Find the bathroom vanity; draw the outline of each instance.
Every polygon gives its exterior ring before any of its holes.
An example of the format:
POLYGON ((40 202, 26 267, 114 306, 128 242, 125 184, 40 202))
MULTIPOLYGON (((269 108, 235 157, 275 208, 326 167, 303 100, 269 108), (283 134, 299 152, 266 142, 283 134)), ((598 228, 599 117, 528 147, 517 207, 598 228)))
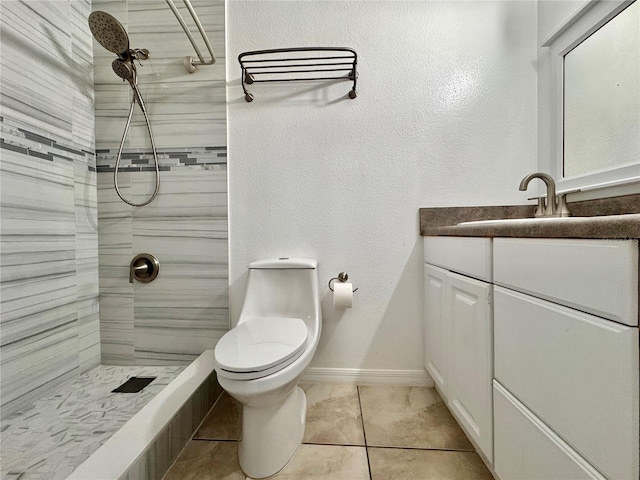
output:
MULTIPOLYGON (((629 220, 617 239, 573 238, 580 229, 566 228, 566 220, 537 223, 533 218, 529 222, 460 226, 424 226, 424 320, 425 366, 448 407, 499 479, 636 479, 640 477, 639 455, 640 407, 638 313, 639 284, 638 279, 640 214, 607 219, 615 225, 629 220)), ((592 227, 607 220, 592 218, 591 237, 612 229, 592 227)))
POLYGON ((471 439, 488 459, 492 458, 493 443, 492 434, 492 398, 491 381, 493 374, 492 329, 491 286, 491 238, 427 237, 424 240, 425 274, 425 366, 453 414, 471 439))

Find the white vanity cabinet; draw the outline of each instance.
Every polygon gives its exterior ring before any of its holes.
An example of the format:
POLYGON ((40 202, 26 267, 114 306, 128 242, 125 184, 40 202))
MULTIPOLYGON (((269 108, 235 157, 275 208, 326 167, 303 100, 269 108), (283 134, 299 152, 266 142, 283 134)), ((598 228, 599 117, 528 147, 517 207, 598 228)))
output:
POLYGON ((490 463, 499 480, 554 480, 577 479, 640 480, 640 363, 638 325, 640 288, 638 279, 639 261, 638 240, 539 239, 529 238, 425 237, 425 366, 458 422, 490 463))
POLYGON ((518 239, 496 238, 493 244, 494 266, 494 339, 495 361, 494 404, 495 439, 494 468, 501 480, 585 478, 639 479, 639 427, 638 284, 638 243, 634 240, 518 239))
POLYGON ((493 373, 491 286, 491 239, 480 238, 425 237, 425 306, 424 328, 425 342, 425 367, 434 380, 439 391, 459 423, 490 463, 493 457, 492 406, 491 384, 493 373))

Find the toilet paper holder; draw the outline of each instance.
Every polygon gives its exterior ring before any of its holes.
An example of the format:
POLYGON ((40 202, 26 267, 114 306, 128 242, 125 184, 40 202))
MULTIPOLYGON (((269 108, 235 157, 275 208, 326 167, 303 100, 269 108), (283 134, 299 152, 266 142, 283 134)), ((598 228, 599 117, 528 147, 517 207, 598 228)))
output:
MULTIPOLYGON (((332 284, 333 281, 337 280, 343 283, 347 281, 349 277, 347 273, 345 272, 340 272, 337 277, 335 277, 329 280, 328 284, 329 290, 334 291, 332 284)), ((352 291, 354 292, 358 290, 358 288, 356 288, 352 291)))

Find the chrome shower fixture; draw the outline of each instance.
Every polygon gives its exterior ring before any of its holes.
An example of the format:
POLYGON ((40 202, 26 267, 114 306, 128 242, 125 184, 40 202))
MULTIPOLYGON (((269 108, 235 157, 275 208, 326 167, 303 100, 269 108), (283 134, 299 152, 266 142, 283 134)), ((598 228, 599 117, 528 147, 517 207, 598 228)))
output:
POLYGON ((129 51, 129 38, 126 31, 120 22, 108 13, 100 11, 94 11, 89 16, 88 20, 90 29, 95 39, 106 49, 122 57, 129 51))
POLYGON ((127 32, 122 25, 116 18, 105 12, 99 11, 95 11, 90 14, 88 19, 89 27, 96 41, 107 50, 118 55, 118 59, 114 60, 112 67, 115 73, 124 80, 135 83, 136 77, 136 69, 134 60, 140 61, 149 59, 149 51, 146 49, 131 49, 127 32))
POLYGON ((145 49, 131 49, 127 32, 119 21, 108 13, 100 11, 94 11, 89 16, 88 21, 89 27, 96 41, 107 50, 119 56, 112 63, 112 68, 116 75, 129 83, 133 91, 128 117, 118 152, 114 172, 114 187, 119 197, 126 203, 132 206, 140 207, 149 204, 156 196, 159 190, 160 177, 157 153, 149 119, 143 98, 138 86, 138 77, 135 62, 149 59, 149 51, 145 49), (151 197, 143 203, 134 203, 124 198, 118 187, 118 171, 124 145, 131 123, 136 102, 144 115, 152 147, 155 163, 155 189, 151 197))

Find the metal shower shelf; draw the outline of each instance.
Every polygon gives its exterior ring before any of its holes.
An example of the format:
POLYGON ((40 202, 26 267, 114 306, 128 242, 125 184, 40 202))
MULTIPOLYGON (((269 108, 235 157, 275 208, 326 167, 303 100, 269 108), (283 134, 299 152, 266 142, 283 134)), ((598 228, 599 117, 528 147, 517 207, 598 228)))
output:
POLYGON ((349 80, 353 82, 352 88, 349 92, 349 98, 355 99, 357 95, 356 87, 357 77, 357 53, 353 49, 345 47, 300 47, 242 52, 238 57, 241 68, 241 79, 246 101, 251 102, 254 98, 245 85, 255 83, 270 82, 333 80, 349 80))

